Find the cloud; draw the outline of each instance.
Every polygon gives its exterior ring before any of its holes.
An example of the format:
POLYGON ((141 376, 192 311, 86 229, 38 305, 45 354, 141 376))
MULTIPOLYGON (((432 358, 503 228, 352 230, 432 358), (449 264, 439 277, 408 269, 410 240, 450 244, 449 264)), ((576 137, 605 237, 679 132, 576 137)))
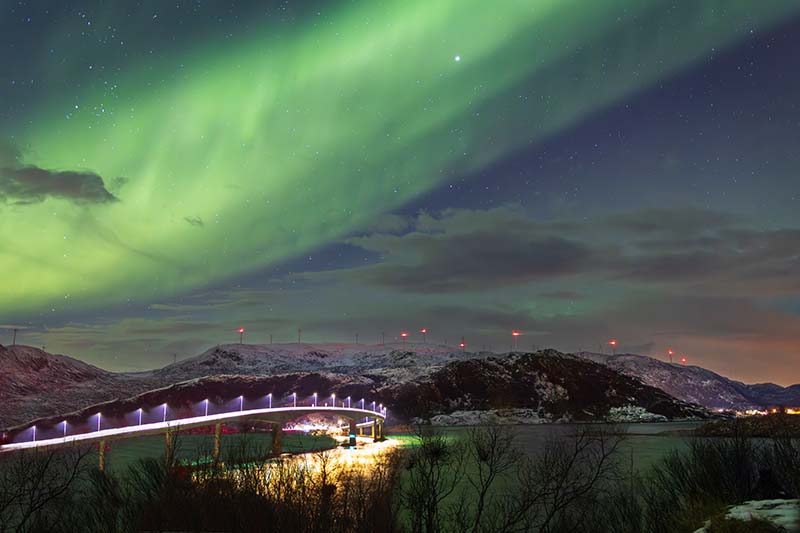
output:
MULTIPOLYGON (((338 272, 333 274, 391 289, 421 293, 484 290, 501 287, 560 281, 562 285, 579 276, 595 279, 597 284, 620 283, 645 285, 662 284, 695 289, 702 284, 704 292, 756 297, 800 291, 800 228, 755 229, 745 220, 735 215, 695 209, 643 210, 585 219, 581 222, 556 220, 538 221, 516 204, 487 210, 449 209, 437 214, 422 213, 408 220, 409 231, 403 234, 377 233, 348 239, 346 243, 371 252, 381 258, 379 263, 338 272)), ((573 291, 566 285, 539 291, 544 296, 555 291, 567 300, 573 291)))
POLYGON ((201 217, 197 216, 186 216, 188 217, 184 217, 184 220, 191 225, 197 227, 204 227, 204 223, 201 217))
POLYGON ((101 176, 91 171, 51 170, 22 163, 22 151, 17 147, 8 143, 0 143, 0 201, 21 205, 40 203, 49 198, 57 198, 67 200, 80 205, 87 204, 104 204, 117 202, 118 198, 107 189, 101 176))
POLYGON ((487 286, 500 286, 523 283, 576 273, 588 268, 597 253, 591 245, 552 233, 548 224, 541 224, 521 215, 516 207, 485 211, 447 210, 439 218, 422 212, 413 222, 414 231, 403 235, 377 234, 349 239, 347 243, 379 254, 385 258, 382 263, 357 269, 356 276, 360 279, 375 284, 413 292, 448 292, 478 289, 487 286))

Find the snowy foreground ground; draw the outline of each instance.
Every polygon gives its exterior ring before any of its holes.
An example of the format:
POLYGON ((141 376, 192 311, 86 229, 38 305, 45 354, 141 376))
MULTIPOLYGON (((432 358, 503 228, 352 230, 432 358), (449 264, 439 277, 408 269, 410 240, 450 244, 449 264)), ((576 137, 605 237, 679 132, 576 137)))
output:
MULTIPOLYGON (((777 499, 772 500, 761 500, 749 501, 739 505, 731 507, 725 517, 743 520, 748 520, 754 518, 759 518, 770 522, 775 525, 783 528, 789 532, 800 531, 800 500, 796 499, 789 500, 777 499)), ((709 524, 708 523, 702 528, 698 529, 695 533, 704 533, 708 531, 709 524)))

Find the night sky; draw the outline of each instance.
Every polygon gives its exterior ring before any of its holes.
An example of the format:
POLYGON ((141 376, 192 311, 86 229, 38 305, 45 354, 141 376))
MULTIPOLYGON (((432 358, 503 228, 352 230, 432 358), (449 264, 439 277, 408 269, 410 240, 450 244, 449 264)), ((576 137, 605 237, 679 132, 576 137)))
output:
POLYGON ((7 1, 0 6, 0 340, 9 345, 13 326, 19 328, 18 340, 114 370, 149 369, 238 338, 237 327, 246 327, 246 343, 292 342, 301 326, 304 341, 372 342, 428 327, 430 340, 507 351, 513 328, 523 332, 519 347, 597 350, 613 337, 619 350, 664 357, 670 347, 693 362, 745 382, 800 383, 800 5, 796 1, 482 0, 436 0, 288 2, 242 1, 7 1))

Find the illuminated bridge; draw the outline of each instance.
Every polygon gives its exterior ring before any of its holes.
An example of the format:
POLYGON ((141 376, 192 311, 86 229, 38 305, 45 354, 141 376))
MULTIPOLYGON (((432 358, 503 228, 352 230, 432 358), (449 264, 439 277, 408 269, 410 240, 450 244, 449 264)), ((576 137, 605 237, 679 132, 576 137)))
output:
POLYGON ((329 415, 349 421, 350 446, 355 446, 356 434, 368 430, 375 441, 383 438, 383 427, 388 411, 381 405, 371 403, 369 408, 362 399, 352 408, 349 398, 338 406, 334 394, 332 405, 316 405, 316 394, 314 404, 306 406, 293 406, 271 407, 271 397, 269 407, 245 409, 243 399, 239 396, 240 406, 238 410, 208 414, 208 399, 200 403, 204 408, 204 415, 168 419, 168 404, 162 404, 159 408, 163 413, 160 422, 143 422, 143 409, 134 412, 136 419, 133 424, 103 428, 103 414, 92 415, 92 430, 70 433, 66 420, 48 429, 45 434, 35 425, 15 431, 13 437, 4 436, 3 444, 0 444, 0 453, 34 449, 38 450, 84 444, 99 444, 99 465, 102 470, 105 465, 104 455, 107 442, 114 440, 164 434, 167 455, 170 454, 174 434, 182 430, 203 427, 214 427, 214 439, 213 458, 215 462, 219 460, 222 427, 223 423, 250 420, 270 423, 272 427, 272 452, 275 456, 281 453, 283 428, 287 422, 310 415, 318 414, 329 415), (58 431, 59 436, 53 436, 53 431, 58 431))

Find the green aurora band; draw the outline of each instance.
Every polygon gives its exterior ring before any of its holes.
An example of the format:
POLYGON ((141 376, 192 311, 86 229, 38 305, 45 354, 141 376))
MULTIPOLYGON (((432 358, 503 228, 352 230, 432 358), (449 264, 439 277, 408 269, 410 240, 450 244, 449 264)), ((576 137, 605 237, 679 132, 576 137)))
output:
POLYGON ((394 2, 361 2, 339 8, 326 25, 307 23, 284 35, 265 30, 231 41, 203 43, 179 56, 129 68, 113 95, 99 90, 82 93, 78 110, 66 96, 13 127, 15 142, 25 150, 25 163, 49 169, 88 169, 101 175, 120 202, 87 206, 50 198, 36 205, 0 205, 0 320, 18 319, 27 314, 58 309, 65 300, 84 310, 128 300, 141 302, 211 284, 270 265, 364 228, 376 217, 454 178, 472 174, 498 158, 543 139, 614 102, 749 36, 750 29, 777 24, 798 10, 796 2, 703 1, 698 2, 547 0, 525 1, 405 0, 394 2), (125 185, 113 185, 114 177, 125 177, 125 185))

